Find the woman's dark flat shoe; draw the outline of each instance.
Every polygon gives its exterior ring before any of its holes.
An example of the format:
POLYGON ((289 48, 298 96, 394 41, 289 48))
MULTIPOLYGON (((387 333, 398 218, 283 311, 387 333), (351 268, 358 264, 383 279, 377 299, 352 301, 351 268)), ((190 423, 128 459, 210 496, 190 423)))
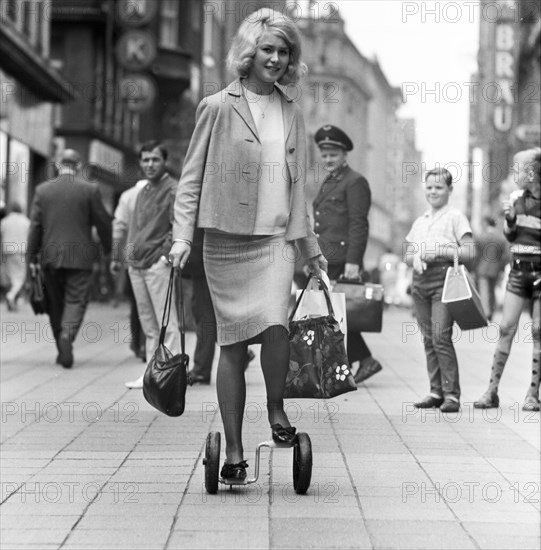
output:
POLYGON ((274 442, 281 443, 291 443, 295 439, 296 435, 296 427, 282 427, 279 423, 271 425, 272 434, 272 438, 274 442))
POLYGON ((241 481, 247 478, 246 467, 247 469, 248 465, 246 461, 242 461, 235 464, 228 463, 224 463, 220 475, 223 479, 234 480, 239 480, 241 481))

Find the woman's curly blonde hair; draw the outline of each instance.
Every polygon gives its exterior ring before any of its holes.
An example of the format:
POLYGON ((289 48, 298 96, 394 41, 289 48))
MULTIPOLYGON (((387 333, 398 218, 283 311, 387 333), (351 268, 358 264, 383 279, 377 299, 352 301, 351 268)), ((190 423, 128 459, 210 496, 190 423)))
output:
POLYGON ((289 64, 284 74, 277 82, 282 85, 296 83, 307 70, 306 66, 301 60, 301 36, 294 22, 288 17, 281 13, 269 8, 262 8, 248 15, 241 24, 232 44, 227 56, 227 65, 230 70, 237 73, 241 78, 249 75, 253 62, 257 47, 262 36, 267 31, 283 39, 289 48, 289 64))

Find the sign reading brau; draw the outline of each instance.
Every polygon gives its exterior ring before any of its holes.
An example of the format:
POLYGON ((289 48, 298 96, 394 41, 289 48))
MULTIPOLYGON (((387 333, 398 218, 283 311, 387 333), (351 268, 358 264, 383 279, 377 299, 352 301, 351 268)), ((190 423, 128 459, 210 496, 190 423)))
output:
POLYGON ((509 2, 504 0, 500 0, 502 7, 502 14, 496 24, 495 31, 495 77, 498 96, 495 100, 499 100, 495 107, 493 117, 494 126, 497 131, 503 132, 507 132, 511 129, 513 120, 513 110, 514 96, 513 89, 515 84, 516 64, 515 50, 516 42, 516 30, 513 21, 514 16, 509 9, 509 2))

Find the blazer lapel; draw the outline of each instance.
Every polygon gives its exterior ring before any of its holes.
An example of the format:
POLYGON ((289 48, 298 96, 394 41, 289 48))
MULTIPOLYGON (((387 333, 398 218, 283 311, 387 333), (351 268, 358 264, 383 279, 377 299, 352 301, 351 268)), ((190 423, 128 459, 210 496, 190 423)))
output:
POLYGON ((232 100, 232 107, 239 115, 258 141, 260 141, 259 137, 248 103, 244 94, 241 89, 240 79, 237 79, 226 88, 226 91, 232 100))
POLYGON ((289 137, 292 129, 294 120, 296 115, 296 110, 292 101, 283 93, 278 88, 282 103, 282 108, 284 128, 284 132, 285 142, 287 143, 289 137))

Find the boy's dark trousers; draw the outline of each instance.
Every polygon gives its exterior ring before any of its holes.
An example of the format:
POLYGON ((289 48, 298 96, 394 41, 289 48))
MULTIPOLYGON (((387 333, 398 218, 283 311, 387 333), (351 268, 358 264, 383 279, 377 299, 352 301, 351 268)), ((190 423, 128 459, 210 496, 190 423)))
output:
POLYGON ((435 396, 452 399, 459 401, 460 397, 459 375, 457 359, 452 339, 453 320, 445 304, 441 302, 442 293, 448 264, 429 266, 421 275, 414 272, 412 290, 416 316, 422 333, 427 361, 427 367, 430 383, 430 392, 435 396))

